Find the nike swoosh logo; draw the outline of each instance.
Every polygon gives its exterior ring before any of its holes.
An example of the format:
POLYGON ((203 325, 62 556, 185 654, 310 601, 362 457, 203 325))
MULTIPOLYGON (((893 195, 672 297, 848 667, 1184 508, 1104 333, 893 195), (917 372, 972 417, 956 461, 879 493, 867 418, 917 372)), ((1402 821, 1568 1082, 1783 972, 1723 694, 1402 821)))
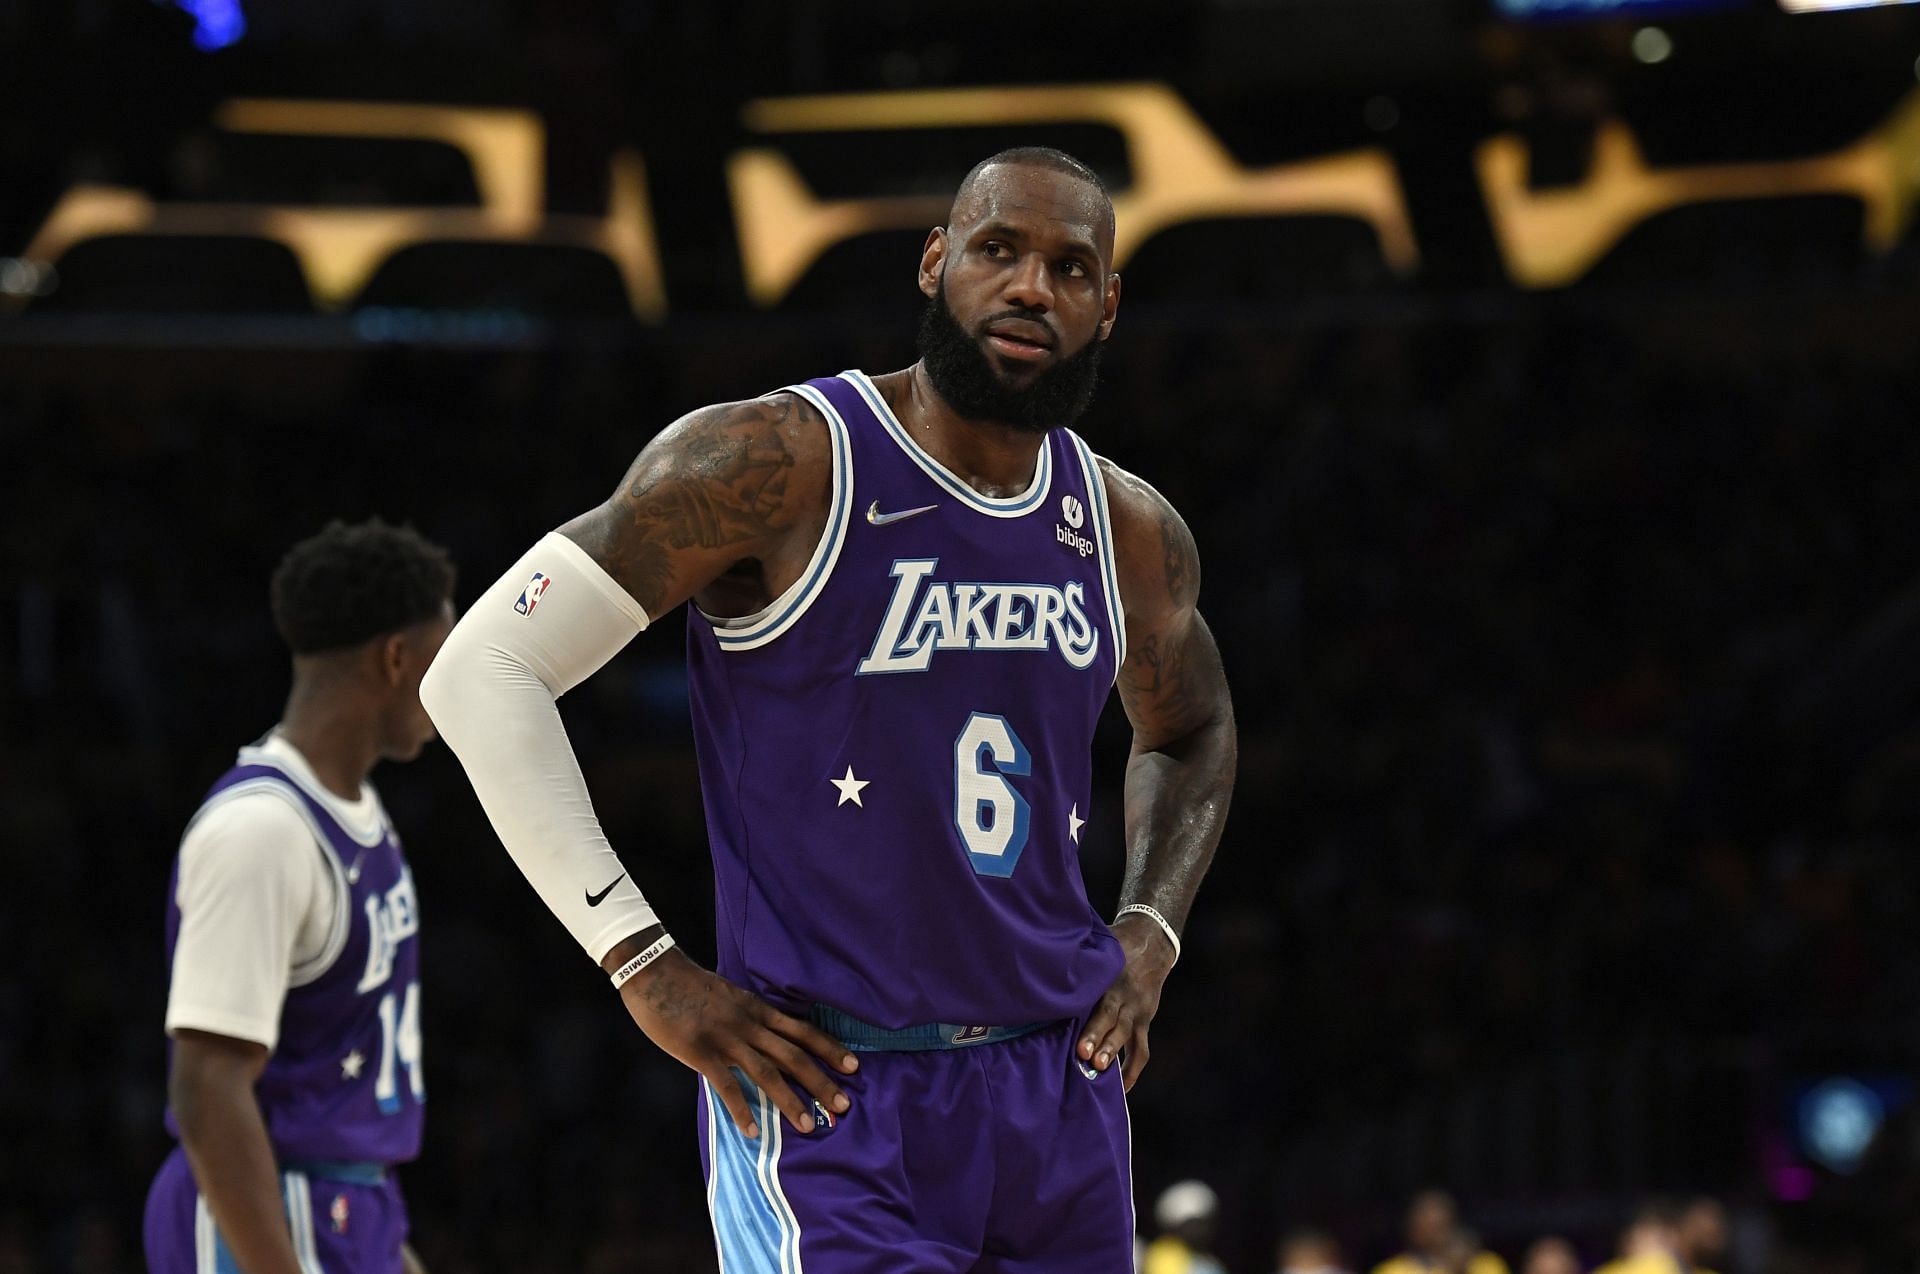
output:
POLYGON ((622 872, 613 882, 597 893, 586 893, 586 900, 589 907, 597 907, 605 900, 620 880, 624 878, 626 873, 622 872))
POLYGON ((869 523, 876 526, 881 526, 907 519, 938 508, 937 504, 902 510, 884 514, 880 512, 877 499, 871 504, 866 516, 869 523))
POLYGON ((347 880, 349 884, 357 884, 361 873, 362 862, 365 856, 365 852, 363 849, 356 857, 348 869, 346 875, 347 880))

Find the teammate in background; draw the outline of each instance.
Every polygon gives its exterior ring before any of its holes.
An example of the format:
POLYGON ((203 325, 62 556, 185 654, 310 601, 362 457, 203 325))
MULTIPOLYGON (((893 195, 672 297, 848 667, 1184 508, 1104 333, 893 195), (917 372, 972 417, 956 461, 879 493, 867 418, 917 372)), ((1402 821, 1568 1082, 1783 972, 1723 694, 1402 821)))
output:
POLYGON ((1374 1268, 1373 1274, 1423 1274, 1427 1271, 1458 1268, 1469 1274, 1508 1274, 1508 1267, 1497 1254, 1480 1249, 1477 1240, 1461 1224, 1454 1198, 1444 1190, 1426 1190, 1416 1195, 1410 1203, 1406 1222, 1407 1250, 1374 1268))
POLYGON ((687 415, 646 445, 611 499, 541 540, 459 623, 422 693, 507 848, 553 912, 612 977, 640 1029, 701 1076, 700 1123, 716 1240, 727 1270, 1112 1271, 1130 1267, 1134 1231, 1125 1093, 1148 1062, 1148 1034, 1187 914, 1223 827, 1236 759, 1232 710, 1215 642, 1196 608, 1200 565, 1187 525, 1155 490, 1093 454, 1066 426, 1085 409, 1120 297, 1111 201, 1086 166, 1055 150, 997 154, 971 171, 920 258, 921 361, 877 378, 855 371, 687 415), (715 879, 720 959, 711 973, 679 952, 602 834, 554 703, 645 628, 691 598, 687 661, 715 879), (1090 741, 1115 679, 1135 736, 1126 776, 1124 903, 1111 927, 1090 906, 1076 858, 1094 811, 1090 741))
POLYGON ((1170 1186, 1162 1192, 1155 1204, 1155 1218, 1161 1234, 1147 1247, 1141 1269, 1143 1274, 1224 1274, 1224 1268, 1212 1254, 1218 1228, 1219 1202, 1216 1192, 1200 1180, 1183 1180, 1170 1186))
POLYGON ((170 1072, 168 1126, 180 1141, 157 1174, 145 1208, 145 1248, 152 1274, 245 1270, 250 1274, 389 1274, 421 1268, 408 1247, 405 1209, 391 1167, 419 1152, 424 1098, 419 1036, 418 913, 401 845, 367 776, 380 760, 411 761, 435 733, 418 700, 419 681, 451 628, 454 570, 447 554, 412 531, 374 522, 333 523, 286 554, 270 583, 274 622, 293 654, 293 685, 280 722, 216 782, 183 837, 168 898, 170 1072))

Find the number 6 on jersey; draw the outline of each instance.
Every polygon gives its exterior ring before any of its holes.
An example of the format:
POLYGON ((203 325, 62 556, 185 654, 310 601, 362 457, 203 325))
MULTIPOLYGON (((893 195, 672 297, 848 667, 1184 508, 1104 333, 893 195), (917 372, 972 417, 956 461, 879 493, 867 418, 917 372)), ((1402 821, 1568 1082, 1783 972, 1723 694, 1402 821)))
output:
POLYGON ((955 821, 976 873, 1005 878, 1012 874, 1029 837, 1030 806, 1005 776, 1025 776, 1031 774, 1031 758, 1028 750, 1003 716, 977 712, 971 715, 955 743, 956 789, 955 821))

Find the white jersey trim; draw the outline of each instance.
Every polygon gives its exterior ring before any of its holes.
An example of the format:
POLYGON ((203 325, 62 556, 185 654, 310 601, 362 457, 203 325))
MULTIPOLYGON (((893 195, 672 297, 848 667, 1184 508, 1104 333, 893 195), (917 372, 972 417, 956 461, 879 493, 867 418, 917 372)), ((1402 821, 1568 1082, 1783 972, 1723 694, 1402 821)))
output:
POLYGON ((315 1222, 308 1177, 304 1172, 290 1171, 283 1175, 283 1194, 297 1259, 303 1274, 325 1274, 318 1256, 315 1234, 315 1222))
POLYGON ((218 1246, 217 1232, 205 1196, 196 1192, 194 1210, 194 1235, 196 1266, 196 1274, 217 1274, 218 1246))
POLYGON ((1085 442, 1070 431, 1064 431, 1075 448, 1094 508, 1101 580, 1107 603, 1110 622, 1113 628, 1116 654, 1115 681, 1126 659, 1127 647, 1124 606, 1118 583, 1117 567, 1105 480, 1097 459, 1085 442))
POLYGON ((832 445, 832 483, 828 520, 810 560, 798 579, 768 606, 751 615, 729 618, 697 611, 714 629, 719 646, 726 651, 752 650, 768 644, 789 630, 824 592, 843 549, 849 525, 853 493, 853 465, 849 431, 845 421, 825 396, 809 385, 793 385, 784 391, 798 394, 822 412, 828 424, 832 445))
POLYGON ((708 1165, 707 1200, 710 1223, 714 1238, 718 1274, 727 1274, 725 1246, 721 1238, 716 1200, 720 1168, 719 1161, 718 1120, 725 1116, 715 1100, 707 1079, 701 1075, 699 1082, 703 1100, 706 1104, 707 1127, 707 1161, 708 1165))
POLYGON ((1052 462, 1051 447, 1043 435, 1033 479, 1025 491, 1011 497, 988 497, 976 491, 923 448, 897 418, 869 377, 857 368, 840 373, 840 378, 856 388, 898 446, 941 487, 968 507, 993 517, 1012 518, 1024 516, 1043 504, 1050 489, 1052 462))
POLYGON ((771 1150, 763 1158, 763 1182, 782 1222, 782 1236, 780 1258, 782 1274, 802 1274, 800 1250, 801 1231, 797 1216, 781 1185, 779 1171, 784 1135, 784 1117, 764 1090, 759 1094, 760 1108, 759 1120, 763 1135, 763 1145, 770 1140, 771 1150))
MULTIPOLYGON (((352 841, 367 848, 379 846, 391 829, 390 821, 371 783, 363 784, 363 790, 372 797, 372 819, 363 825, 354 819, 342 800, 319 785, 310 773, 303 773, 304 757, 297 764, 275 749, 253 744, 239 750, 237 764, 264 766, 277 770, 289 781, 331 812, 335 821, 352 841)), ((291 751, 292 747, 276 734, 268 736, 269 740, 277 740, 291 751)))

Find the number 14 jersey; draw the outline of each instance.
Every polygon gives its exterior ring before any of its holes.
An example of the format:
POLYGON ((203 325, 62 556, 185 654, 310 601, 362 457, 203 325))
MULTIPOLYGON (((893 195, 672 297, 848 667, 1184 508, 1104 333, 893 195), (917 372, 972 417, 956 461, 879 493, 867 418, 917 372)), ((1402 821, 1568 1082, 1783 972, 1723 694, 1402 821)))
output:
POLYGON ((692 714, 715 873, 720 972, 796 1012, 821 1002, 888 1030, 936 1022, 1010 1026, 1080 1016, 1090 1009, 1124 963, 1117 943, 1088 901, 1077 858, 1091 810, 1091 741, 1125 651, 1105 489, 1090 449, 1066 428, 1045 436, 1029 489, 1002 499, 979 495, 914 441, 865 374, 853 371, 791 387, 826 416, 833 449, 832 499, 825 533, 798 582, 762 612, 732 620, 692 613, 688 640, 692 714))

